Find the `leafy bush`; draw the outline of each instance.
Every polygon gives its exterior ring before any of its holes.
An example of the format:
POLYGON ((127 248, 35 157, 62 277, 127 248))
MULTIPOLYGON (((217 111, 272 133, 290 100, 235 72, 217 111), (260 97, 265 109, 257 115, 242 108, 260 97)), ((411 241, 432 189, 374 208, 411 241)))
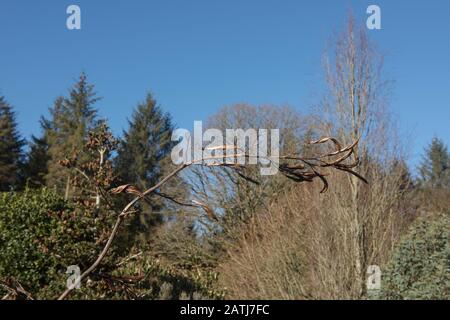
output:
MULTIPOLYGON (((56 299, 66 288, 67 266, 78 265, 82 271, 88 268, 97 257, 108 237, 115 218, 113 213, 93 208, 80 206, 78 202, 72 204, 65 201, 52 190, 44 189, 27 189, 21 193, 0 193, 0 280, 6 283, 12 280, 20 285, 36 299, 56 299)), ((222 298, 224 293, 213 288, 218 278, 212 267, 205 267, 194 257, 198 256, 194 234, 175 228, 167 228, 153 244, 155 250, 140 247, 141 253, 137 258, 128 260, 125 255, 134 256, 136 248, 128 248, 121 237, 116 240, 106 258, 82 285, 80 290, 74 290, 70 299, 173 299, 198 297, 205 298, 222 298), (171 245, 179 244, 195 251, 182 252, 194 260, 190 265, 185 258, 171 257, 171 245), (122 264, 118 267, 120 261, 128 261, 122 264), (183 261, 189 265, 179 264, 183 261)), ((0 282, 0 295, 4 296, 7 292, 0 282)))
POLYGON ((98 254, 99 247, 97 241, 103 241, 108 223, 96 213, 77 210, 49 189, 34 190, 28 189, 21 193, 0 193, 0 278, 12 278, 20 282, 24 288, 38 298, 54 298, 65 288, 67 275, 65 273, 69 265, 77 265, 83 270, 98 254))
POLYGON ((450 283, 449 279, 450 271, 449 259, 450 255, 449 238, 450 214, 446 214, 433 217, 426 217, 419 220, 405 237, 396 250, 385 272, 383 273, 381 299, 450 299, 449 293, 450 283))

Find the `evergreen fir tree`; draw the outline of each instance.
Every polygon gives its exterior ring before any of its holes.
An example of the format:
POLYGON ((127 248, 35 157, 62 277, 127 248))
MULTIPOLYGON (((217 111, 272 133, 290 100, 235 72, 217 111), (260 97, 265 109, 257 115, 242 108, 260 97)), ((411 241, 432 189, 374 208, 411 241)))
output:
MULTIPOLYGON (((128 130, 123 133, 123 138, 120 143, 116 160, 116 166, 117 172, 122 182, 136 185, 139 189, 143 190, 153 185, 166 173, 170 163, 168 157, 174 144, 171 140, 171 136, 173 127, 169 114, 164 114, 153 98, 151 94, 148 94, 145 101, 137 106, 133 113, 128 130)), ((161 223, 163 218, 159 213, 162 208, 162 202, 154 200, 151 205, 144 203, 141 207, 143 214, 136 216, 141 217, 139 221, 135 221, 134 225, 142 233, 148 233, 148 229, 161 223)))
MULTIPOLYGON (((76 192, 71 187, 70 181, 73 176, 69 170, 61 166, 59 162, 69 157, 77 151, 82 149, 89 131, 95 127, 97 114, 94 104, 99 100, 94 90, 94 86, 88 83, 86 75, 82 73, 78 81, 71 90, 68 98, 59 97, 55 102, 54 106, 50 111, 51 116, 49 120, 44 121, 49 125, 45 128, 48 141, 50 161, 48 163, 48 174, 44 177, 48 186, 55 187, 60 191, 64 191, 66 200, 72 192, 76 192)), ((80 163, 89 161, 89 155, 78 154, 80 163)))
POLYGON ((423 185, 428 187, 435 188, 450 188, 450 156, 448 152, 447 148, 443 141, 436 137, 435 137, 425 151, 425 155, 423 159, 419 169, 420 173, 420 180, 423 185))
POLYGON ((129 120, 129 127, 128 131, 123 132, 123 138, 118 153, 117 163, 120 176, 125 181, 135 184, 140 188, 144 188, 156 182, 161 176, 163 170, 162 165, 162 161, 171 150, 174 144, 170 141, 173 128, 170 117, 162 112, 153 97, 149 94, 144 103, 139 104, 133 113, 131 122, 129 120))
POLYGON ((21 138, 17 128, 16 117, 15 113, 12 108, 2 95, 0 98, 0 191, 8 191, 20 188, 21 176, 20 172, 23 158, 23 147, 25 144, 25 140, 21 138))

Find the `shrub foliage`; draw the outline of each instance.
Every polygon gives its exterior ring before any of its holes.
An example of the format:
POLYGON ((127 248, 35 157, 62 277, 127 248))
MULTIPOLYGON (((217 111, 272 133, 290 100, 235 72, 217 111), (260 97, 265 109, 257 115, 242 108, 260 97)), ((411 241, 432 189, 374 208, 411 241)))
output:
POLYGON ((389 299, 449 299, 450 280, 448 276, 450 273, 449 256, 450 258, 449 236, 450 214, 446 214, 433 217, 428 217, 422 218, 414 225, 395 251, 386 271, 384 272, 382 280, 382 298, 389 299))

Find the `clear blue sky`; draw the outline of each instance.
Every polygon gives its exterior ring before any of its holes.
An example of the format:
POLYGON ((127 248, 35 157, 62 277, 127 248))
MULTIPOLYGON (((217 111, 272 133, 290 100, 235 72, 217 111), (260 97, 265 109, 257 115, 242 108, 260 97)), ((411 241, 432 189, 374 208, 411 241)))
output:
POLYGON ((0 0, 0 92, 16 108, 21 131, 25 137, 39 133, 38 121, 58 95, 65 94, 81 71, 85 71, 103 99, 98 105, 101 115, 109 120, 114 131, 118 134, 127 126, 125 120, 139 101, 143 100, 147 91, 151 91, 165 110, 170 112, 178 126, 191 128, 193 121, 205 119, 224 105, 242 102, 257 104, 288 104, 306 112, 311 104, 317 101, 317 94, 321 89, 321 54, 333 31, 343 26, 349 7, 361 22, 365 21, 368 4, 378 4, 382 10, 382 30, 369 33, 386 54, 387 75, 396 81, 390 106, 399 120, 403 132, 412 134, 412 164, 417 163, 424 146, 436 134, 450 144, 450 0, 432 0, 358 1, 318 0, 312 1, 288 0, 119 0, 45 0, 37 1, 15 0, 0 0), (80 5, 82 12, 82 31, 70 31, 66 29, 66 7, 71 4, 80 5))

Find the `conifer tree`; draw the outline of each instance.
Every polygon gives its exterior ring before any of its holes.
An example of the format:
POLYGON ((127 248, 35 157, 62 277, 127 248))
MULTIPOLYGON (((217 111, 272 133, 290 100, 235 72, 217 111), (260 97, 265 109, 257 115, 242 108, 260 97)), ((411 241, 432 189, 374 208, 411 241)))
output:
MULTIPOLYGON (((47 133, 50 160, 48 163, 48 173, 45 177, 47 186, 56 187, 59 191, 64 192, 66 200, 75 190, 71 186, 71 180, 73 175, 68 169, 61 166, 60 162, 69 157, 75 152, 82 149, 89 131, 95 127, 97 114, 94 104, 99 100, 94 90, 94 86, 88 83, 86 75, 82 73, 77 83, 71 89, 68 98, 59 97, 50 111, 51 116, 49 120, 45 120, 48 125, 45 129, 47 133)), ((89 156, 84 154, 78 154, 80 163, 89 161, 89 156)))
POLYGON ((450 188, 450 156, 447 148, 443 141, 436 137, 434 137, 432 141, 426 149, 422 162, 419 169, 420 173, 420 180, 424 186, 435 188, 450 188))
MULTIPOLYGON (((142 190, 156 183, 168 170, 170 163, 168 157, 174 144, 171 140, 171 136, 173 127, 169 114, 164 114, 151 94, 148 94, 144 102, 139 104, 132 114, 132 118, 129 122, 129 127, 127 131, 123 132, 123 138, 120 143, 116 160, 116 169, 121 181, 125 183, 133 184, 142 190)), ((162 217, 158 212, 162 210, 162 205, 161 201, 155 201, 150 205, 147 203, 143 204, 141 208, 143 212, 140 216, 140 221, 135 221, 134 225, 138 224, 138 229, 143 233, 148 233, 148 229, 162 222, 162 217)))
POLYGON ((25 144, 25 140, 21 138, 17 128, 16 115, 12 108, 2 95, 0 98, 0 191, 11 191, 9 190, 20 188, 21 176, 20 171, 23 158, 23 147, 25 144))
POLYGON ((27 159, 24 165, 24 179, 28 187, 40 187, 45 185, 45 176, 48 172, 48 168, 47 166, 50 159, 48 151, 49 147, 45 135, 43 137, 39 138, 32 136, 31 141, 29 145, 30 148, 28 154, 27 159))

